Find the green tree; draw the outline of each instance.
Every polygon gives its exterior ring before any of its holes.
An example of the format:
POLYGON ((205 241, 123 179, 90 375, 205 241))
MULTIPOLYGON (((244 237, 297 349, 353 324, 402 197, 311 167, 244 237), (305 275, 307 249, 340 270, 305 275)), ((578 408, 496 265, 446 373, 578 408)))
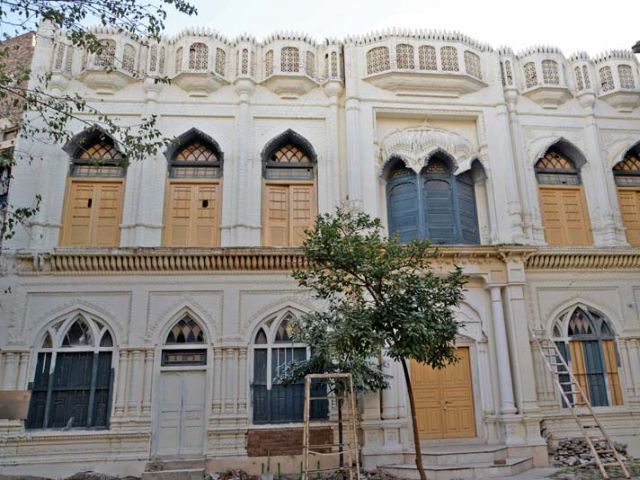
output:
MULTIPOLYGON (((98 55, 104 49, 100 39, 88 25, 109 26, 143 44, 152 40, 157 40, 164 29, 168 11, 174 11, 187 15, 194 15, 198 12, 187 0, 159 0, 151 2, 136 0, 0 0, 0 117, 20 125, 20 135, 42 142, 64 144, 76 133, 69 126, 70 122, 92 128, 97 127, 117 143, 124 163, 145 158, 166 146, 173 140, 162 135, 157 127, 155 116, 142 117, 138 122, 128 122, 104 113, 93 103, 77 93, 55 95, 49 90, 50 73, 34 76, 30 70, 31 66, 15 60, 20 57, 17 49, 26 47, 7 40, 17 35, 39 29, 40 40, 54 40, 55 31, 66 31, 66 43, 98 55), (46 23, 50 28, 41 28, 46 23)), ((37 196, 32 206, 8 206, 0 238, 12 236, 17 225, 25 222, 37 212, 41 198, 37 196)), ((0 151, 0 181, 9 183, 11 168, 19 155, 27 162, 34 160, 28 153, 11 150, 0 151)), ((104 64, 106 70, 118 68, 116 64, 104 64)), ((167 82, 167 78, 157 78, 157 82, 167 82)))
MULTIPOLYGON (((339 310, 310 312, 292 321, 294 342, 312 346, 311 354, 308 359, 285 364, 279 374, 279 380, 285 384, 297 383, 303 380, 307 374, 320 373, 351 373, 355 388, 360 392, 377 391, 387 387, 387 381, 377 361, 379 353, 376 342, 367 341, 358 330, 353 330, 354 325, 346 320, 339 310)), ((329 391, 337 397, 338 429, 339 444, 343 444, 344 434, 342 421, 343 417, 343 400, 350 388, 346 381, 340 379, 324 383, 329 391)), ((340 452, 339 461, 340 467, 344 466, 344 457, 340 452)))
MULTIPOLYGON (((318 217, 303 246, 307 266, 293 273, 300 286, 311 290, 327 303, 326 314, 316 314, 306 319, 331 319, 328 326, 340 326, 333 333, 319 340, 320 350, 344 355, 352 348, 351 356, 360 362, 367 361, 374 351, 380 352, 385 349, 389 357, 402 365, 409 398, 416 455, 416 464, 422 480, 426 480, 417 424, 414 396, 407 361, 414 360, 438 369, 456 361, 454 346, 460 324, 455 317, 454 309, 462 300, 466 278, 457 266, 447 273, 436 273, 431 265, 438 252, 425 240, 416 240, 403 245, 396 236, 387 237, 383 232, 381 221, 361 212, 339 207, 335 214, 326 214, 318 217), (322 345, 327 341, 335 342, 335 347, 327 348, 322 345)), ((315 334, 308 339, 313 353, 320 335, 315 334)), ((323 326, 320 320, 318 328, 323 326)))

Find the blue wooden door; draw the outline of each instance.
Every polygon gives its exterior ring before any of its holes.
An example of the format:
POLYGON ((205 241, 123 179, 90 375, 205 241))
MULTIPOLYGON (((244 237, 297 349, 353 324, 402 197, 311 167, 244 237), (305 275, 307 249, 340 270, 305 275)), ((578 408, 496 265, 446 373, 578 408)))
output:
POLYGON ((590 399, 593 406, 608 406, 607 392, 604 375, 604 366, 602 352, 599 340, 582 341, 585 365, 589 389, 590 399))
POLYGON ((406 169, 397 172, 390 180, 387 185, 387 200, 389 231, 390 235, 398 235, 400 241, 404 243, 420 237, 420 220, 418 200, 418 187, 416 179, 416 175, 413 171, 406 169))
POLYGON ((424 191, 423 193, 424 201, 426 234, 433 244, 448 244, 455 243, 456 235, 456 223, 454 213, 454 202, 452 184, 451 180, 444 175, 436 174, 426 174, 424 182, 424 191))

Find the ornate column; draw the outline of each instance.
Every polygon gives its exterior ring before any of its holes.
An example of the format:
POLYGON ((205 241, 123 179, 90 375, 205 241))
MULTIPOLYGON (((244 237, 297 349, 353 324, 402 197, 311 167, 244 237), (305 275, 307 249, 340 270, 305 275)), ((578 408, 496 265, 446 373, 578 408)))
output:
POLYGON ((3 390, 15 390, 16 386, 18 373, 17 366, 17 355, 13 352, 5 352, 4 372, 3 385, 3 390))
POLYGON ((326 122, 327 156, 324 163, 319 170, 320 175, 319 182, 319 212, 325 211, 332 212, 338 205, 340 201, 339 146, 338 107, 339 97, 342 92, 342 85, 340 81, 336 80, 328 81, 324 86, 324 90, 329 99, 329 108, 326 122))
POLYGON ((128 401, 128 409, 130 414, 139 415, 143 398, 143 366, 144 352, 140 350, 135 350, 131 352, 132 359, 128 401))
POLYGON ((117 389, 115 393, 115 401, 114 416, 124 416, 126 412, 127 385, 128 367, 128 359, 129 351, 121 349, 119 353, 119 364, 117 374, 118 383, 117 384, 117 389))
POLYGON ((220 415, 222 412, 222 384, 223 368, 222 364, 223 358, 223 347, 214 347, 213 354, 213 394, 212 411, 214 415, 220 415))
POLYGON ((223 366, 224 377, 223 381, 224 387, 224 397, 223 412, 226 413, 231 414, 236 412, 236 390, 237 368, 238 364, 237 359, 237 349, 233 347, 225 347, 223 353, 223 366))
POLYGON ((382 391, 382 420, 395 419, 399 418, 398 405, 398 399, 397 392, 398 388, 397 384, 398 380, 396 374, 395 363, 387 356, 385 351, 382 358, 382 369, 384 374, 389 376, 389 387, 382 391))
POLYGON ((238 349, 238 373, 236 382, 238 387, 238 392, 237 396, 238 400, 238 414, 246 414, 247 408, 247 389, 249 376, 247 369, 247 358, 248 350, 245 346, 238 349))
POLYGON ((28 382, 27 375, 27 367, 30 355, 29 352, 23 352, 17 355, 19 355, 18 373, 16 389, 19 390, 26 390, 28 382))
POLYGON ((144 377, 144 381, 142 411, 142 415, 150 415, 151 411, 152 395, 152 383, 154 360, 154 350, 148 349, 145 353, 144 371, 145 371, 144 377))
POLYGON ((498 285, 491 285, 490 288, 493 322, 494 338, 496 350, 496 355, 498 371, 500 399, 500 413, 505 414, 512 414, 516 412, 513 391, 513 386, 510 367, 511 363, 509 357, 508 342, 505 324, 504 312, 501 294, 502 287, 498 285))

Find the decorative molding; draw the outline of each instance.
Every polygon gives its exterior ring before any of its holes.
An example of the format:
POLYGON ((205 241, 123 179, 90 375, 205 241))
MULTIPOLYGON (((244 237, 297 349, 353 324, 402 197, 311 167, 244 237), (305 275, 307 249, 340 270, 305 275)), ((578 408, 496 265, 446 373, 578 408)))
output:
POLYGON ((426 125, 410 127, 394 131, 382 139, 380 151, 380 174, 391 159, 396 158, 402 159, 408 167, 419 173, 429 157, 437 151, 442 151, 452 157, 457 165, 480 157, 479 153, 470 141, 460 134, 426 125))
POLYGON ((525 263, 525 268, 529 270, 610 270, 640 270, 640 249, 621 249, 618 251, 612 249, 600 250, 594 248, 581 250, 571 249, 541 249, 526 258, 525 263))

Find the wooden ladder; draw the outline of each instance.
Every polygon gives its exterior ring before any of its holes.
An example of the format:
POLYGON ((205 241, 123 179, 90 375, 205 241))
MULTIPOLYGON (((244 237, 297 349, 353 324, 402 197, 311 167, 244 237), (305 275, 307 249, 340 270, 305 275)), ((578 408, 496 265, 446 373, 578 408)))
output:
POLYGON ((333 374, 309 374, 305 376, 304 430, 303 435, 303 471, 302 480, 312 480, 310 475, 315 474, 321 476, 325 472, 332 472, 341 471, 347 473, 349 480, 360 480, 360 468, 357 423, 357 414, 352 375, 348 373, 337 373, 333 374), (343 437, 343 442, 318 445, 312 445, 310 437, 311 409, 311 401, 342 400, 345 408, 341 421, 319 421, 319 426, 325 427, 329 426, 339 428, 342 423, 343 437), (345 382, 347 386, 342 397, 332 396, 311 396, 311 388, 313 380, 318 380, 326 382, 339 381, 345 382), (321 468, 318 461, 318 468, 310 468, 309 462, 311 456, 340 456, 345 455, 345 463, 344 467, 328 468, 321 468))
POLYGON ((569 408, 587 444, 604 479, 610 479, 606 469, 612 467, 617 467, 621 469, 625 478, 631 478, 629 473, 619 453, 594 411, 590 401, 584 390, 571 371, 567 362, 554 341, 531 334, 533 339, 543 358, 547 369, 552 375, 555 386, 560 393, 565 406, 569 408), (579 411, 578 407, 586 407, 579 411))

